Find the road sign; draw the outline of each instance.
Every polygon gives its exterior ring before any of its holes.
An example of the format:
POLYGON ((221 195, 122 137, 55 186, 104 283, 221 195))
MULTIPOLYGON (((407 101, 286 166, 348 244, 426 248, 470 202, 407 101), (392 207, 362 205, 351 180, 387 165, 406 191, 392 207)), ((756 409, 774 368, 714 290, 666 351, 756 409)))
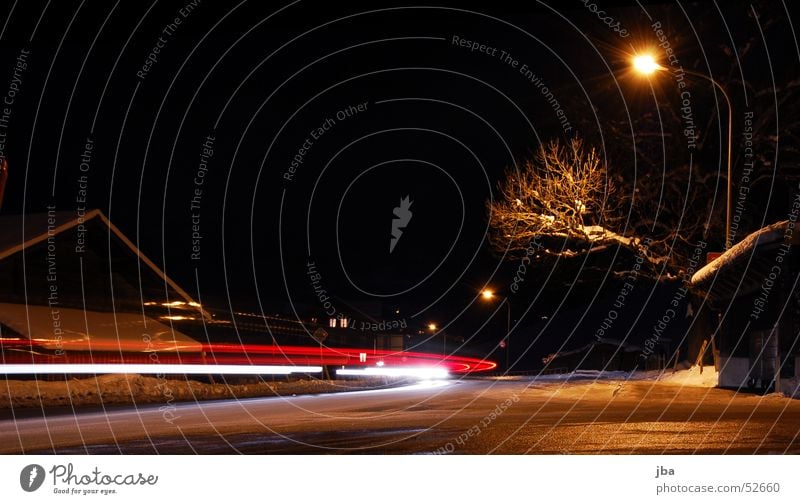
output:
POLYGON ((315 330, 312 335, 312 338, 316 341, 321 344, 327 338, 328 334, 328 332, 324 329, 320 327, 315 330))
POLYGON ((724 253, 722 252, 707 252, 706 260, 706 264, 708 264, 712 262, 722 255, 724 253))

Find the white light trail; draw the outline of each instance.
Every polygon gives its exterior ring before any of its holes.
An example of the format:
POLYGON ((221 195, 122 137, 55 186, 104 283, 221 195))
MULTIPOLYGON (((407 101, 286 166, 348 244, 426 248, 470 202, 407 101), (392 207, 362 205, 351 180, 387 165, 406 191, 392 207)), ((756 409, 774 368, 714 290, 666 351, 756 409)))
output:
POLYGON ((347 369, 336 369, 337 376, 376 376, 399 377, 410 377, 422 379, 428 379, 445 378, 449 376, 447 369, 436 367, 370 367, 369 368, 347 369))

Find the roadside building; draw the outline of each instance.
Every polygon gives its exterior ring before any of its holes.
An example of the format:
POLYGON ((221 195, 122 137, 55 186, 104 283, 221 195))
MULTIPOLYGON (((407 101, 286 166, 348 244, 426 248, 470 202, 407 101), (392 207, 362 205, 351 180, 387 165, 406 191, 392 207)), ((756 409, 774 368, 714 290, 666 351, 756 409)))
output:
POLYGON ((751 234, 695 273, 691 280, 693 289, 703 303, 712 310, 718 322, 707 337, 716 347, 716 365, 719 371, 719 387, 763 391, 779 391, 789 395, 797 395, 800 378, 800 345, 797 340, 800 329, 800 292, 798 288, 798 274, 800 270, 800 234, 791 221, 781 221, 765 227, 751 234))

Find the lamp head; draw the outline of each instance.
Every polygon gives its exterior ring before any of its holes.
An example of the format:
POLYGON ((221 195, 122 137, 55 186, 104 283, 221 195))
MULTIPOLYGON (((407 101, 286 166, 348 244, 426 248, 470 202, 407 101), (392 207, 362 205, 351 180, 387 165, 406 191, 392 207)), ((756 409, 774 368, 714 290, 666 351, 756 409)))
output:
POLYGON ((655 72, 664 68, 657 63, 653 56, 649 54, 641 54, 633 57, 632 63, 634 70, 638 73, 644 75, 650 75, 655 72))

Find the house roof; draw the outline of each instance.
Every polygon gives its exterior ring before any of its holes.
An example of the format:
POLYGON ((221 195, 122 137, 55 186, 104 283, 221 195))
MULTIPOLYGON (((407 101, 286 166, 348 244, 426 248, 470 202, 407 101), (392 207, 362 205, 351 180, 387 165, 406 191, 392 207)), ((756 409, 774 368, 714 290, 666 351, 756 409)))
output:
POLYGON ((704 295, 711 301, 719 301, 731 299, 735 297, 750 294, 758 290, 776 264, 776 250, 784 244, 789 221, 781 221, 769 225, 747 236, 716 259, 697 271, 691 278, 691 283, 695 290, 704 295))
MULTIPOLYGON (((16 215, 6 215, 0 216, 0 261, 4 260, 47 240, 50 235, 58 235, 77 228, 90 222, 100 224, 108 228, 110 232, 144 264, 166 283, 170 287, 186 302, 194 306, 200 307, 189 294, 170 278, 132 242, 98 209, 92 209, 81 215, 73 211, 55 211, 43 213, 16 215)), ((204 317, 211 317, 205 310, 199 308, 204 317)))

